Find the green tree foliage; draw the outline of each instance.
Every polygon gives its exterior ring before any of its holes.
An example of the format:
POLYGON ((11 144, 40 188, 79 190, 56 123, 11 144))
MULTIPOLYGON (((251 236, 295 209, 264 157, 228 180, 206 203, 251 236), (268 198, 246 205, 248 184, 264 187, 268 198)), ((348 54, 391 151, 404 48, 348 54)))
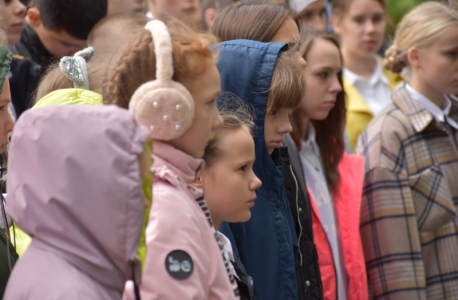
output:
POLYGON ((408 13, 411 9, 427 0, 387 0, 387 8, 389 16, 389 24, 387 30, 387 35, 390 39, 394 36, 395 26, 400 22, 404 15, 408 13))

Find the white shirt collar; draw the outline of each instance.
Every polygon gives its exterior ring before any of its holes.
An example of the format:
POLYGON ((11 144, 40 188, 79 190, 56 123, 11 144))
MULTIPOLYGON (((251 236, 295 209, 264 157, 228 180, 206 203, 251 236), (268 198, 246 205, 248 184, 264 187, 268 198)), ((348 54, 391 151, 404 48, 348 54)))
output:
POLYGON ((228 261, 230 272, 239 279, 238 274, 237 274, 233 265, 233 262, 235 262, 232 246, 230 241, 225 235, 218 231, 216 231, 216 232, 220 239, 223 245, 223 251, 225 259, 228 261))
POLYGON ((350 83, 350 84, 354 85, 359 81, 365 82, 372 86, 375 86, 379 81, 387 85, 389 84, 389 82, 383 71, 383 69, 380 61, 377 57, 376 60, 376 65, 373 74, 372 74, 370 79, 367 79, 357 74, 352 72, 346 68, 343 68, 343 74, 350 83))
POLYGON ((438 121, 443 122, 447 121, 447 123, 456 129, 458 129, 458 124, 451 118, 449 116, 452 104, 449 98, 444 95, 442 104, 442 108, 439 107, 427 98, 424 95, 417 91, 408 84, 406 84, 406 89, 412 98, 413 98, 418 102, 438 120, 438 121))
POLYGON ((316 132, 312 123, 310 122, 309 121, 307 128, 307 140, 303 141, 305 140, 301 139, 301 151, 304 149, 312 149, 314 152, 314 154, 319 155, 319 150, 318 146, 316 142, 316 132))
POLYGON ((233 251, 232 246, 230 241, 225 235, 218 231, 217 232, 217 233, 222 242, 225 255, 229 256, 227 258, 231 261, 235 261, 233 254, 233 251))

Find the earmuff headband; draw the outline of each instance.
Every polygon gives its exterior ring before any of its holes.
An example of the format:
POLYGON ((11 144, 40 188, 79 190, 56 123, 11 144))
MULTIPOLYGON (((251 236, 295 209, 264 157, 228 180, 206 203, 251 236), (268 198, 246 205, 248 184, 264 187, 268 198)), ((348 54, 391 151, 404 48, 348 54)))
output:
POLYGON ((166 26, 163 22, 156 20, 148 22, 145 28, 151 32, 153 39, 156 58, 156 80, 161 81, 165 81, 172 80, 173 74, 173 49, 172 40, 166 26))

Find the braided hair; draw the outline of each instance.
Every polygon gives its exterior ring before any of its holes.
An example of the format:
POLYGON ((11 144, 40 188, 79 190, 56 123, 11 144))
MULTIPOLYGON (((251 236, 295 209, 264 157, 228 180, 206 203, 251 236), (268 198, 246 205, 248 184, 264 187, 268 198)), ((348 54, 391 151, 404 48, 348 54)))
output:
MULTIPOLYGON (((128 41, 118 52, 114 57, 111 64, 105 81, 103 85, 103 96, 105 104, 115 104, 126 109, 129 107, 130 99, 138 87, 147 82, 155 79, 156 65, 154 50, 154 43, 150 32, 145 29, 128 41)), ((212 36, 207 34, 200 34, 195 31, 181 22, 176 20, 169 21, 167 26, 172 38, 173 46, 173 58, 174 74, 173 79, 186 85, 183 81, 192 78, 201 74, 205 71, 208 65, 208 60, 214 60, 214 53, 209 49, 209 45, 216 43, 216 39, 212 36)))

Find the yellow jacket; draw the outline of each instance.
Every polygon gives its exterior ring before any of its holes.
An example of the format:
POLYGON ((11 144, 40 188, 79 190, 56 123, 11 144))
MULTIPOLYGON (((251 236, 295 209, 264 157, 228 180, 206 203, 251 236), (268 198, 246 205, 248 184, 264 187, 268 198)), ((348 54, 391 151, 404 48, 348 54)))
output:
MULTIPOLYGON (((346 127, 352 152, 353 152, 360 134, 367 126, 373 118, 373 116, 367 104, 355 86, 353 85, 344 77, 343 80, 343 85, 346 96, 347 109, 346 122, 346 127)), ((389 88, 393 91, 399 82, 403 81, 404 79, 401 75, 387 70, 383 64, 382 58, 378 57, 382 64, 383 71, 389 82, 389 88)))

